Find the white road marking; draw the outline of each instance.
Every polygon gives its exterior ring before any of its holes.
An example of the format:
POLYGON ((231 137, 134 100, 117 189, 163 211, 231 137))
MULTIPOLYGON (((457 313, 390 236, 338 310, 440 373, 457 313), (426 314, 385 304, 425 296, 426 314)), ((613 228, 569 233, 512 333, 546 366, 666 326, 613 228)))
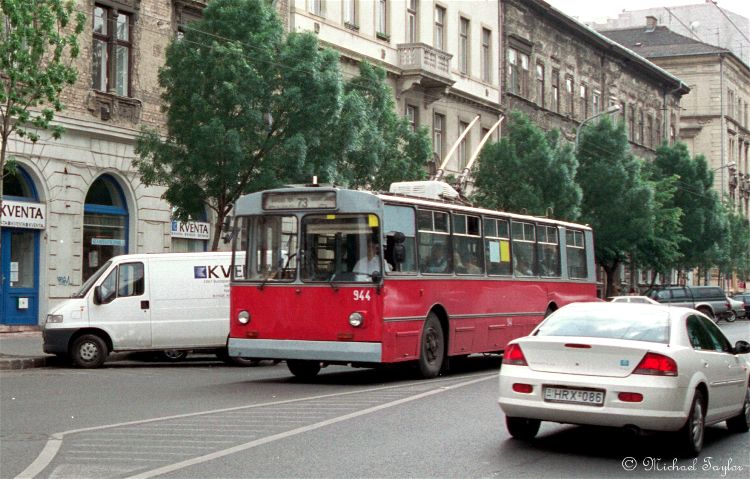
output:
POLYGON ((484 377, 425 392, 412 396, 376 406, 366 409, 295 429, 256 440, 226 449, 169 465, 128 477, 127 479, 146 479, 173 472, 177 470, 213 460, 262 445, 318 429, 330 425, 389 408, 426 397, 494 378, 494 374, 492 377, 484 377))
MULTIPOLYGON (((27 468, 17 475, 15 479, 32 479, 42 472, 54 459, 62 445, 64 437, 79 433, 105 430, 119 427, 146 424, 162 421, 238 411, 315 400, 381 391, 401 389, 423 383, 421 382, 380 387, 277 401, 205 411, 145 419, 77 429, 52 434, 38 456, 27 468)), ((472 380, 429 390, 423 393, 357 412, 271 436, 238 446, 194 459, 195 464, 213 459, 211 456, 220 457, 263 444, 288 437, 342 421, 424 397, 495 378, 498 374, 492 373, 472 380)), ((429 385, 450 381, 456 378, 442 378, 429 381, 429 385)), ((174 470, 186 467, 193 464, 185 464, 170 470, 174 470)), ((154 477, 139 475, 133 478, 148 477, 154 477)), ((164 472, 160 469, 154 470, 160 474, 164 472)))

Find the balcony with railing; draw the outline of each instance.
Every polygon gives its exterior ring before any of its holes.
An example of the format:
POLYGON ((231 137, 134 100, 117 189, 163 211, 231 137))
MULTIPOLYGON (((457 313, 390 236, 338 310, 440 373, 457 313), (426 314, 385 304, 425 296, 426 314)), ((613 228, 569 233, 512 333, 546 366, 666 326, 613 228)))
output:
POLYGON ((446 89, 456 83, 451 74, 451 64, 452 55, 423 43, 398 44, 398 52, 399 66, 402 71, 402 77, 400 83, 401 92, 411 89, 418 85, 424 90, 441 89, 446 89))

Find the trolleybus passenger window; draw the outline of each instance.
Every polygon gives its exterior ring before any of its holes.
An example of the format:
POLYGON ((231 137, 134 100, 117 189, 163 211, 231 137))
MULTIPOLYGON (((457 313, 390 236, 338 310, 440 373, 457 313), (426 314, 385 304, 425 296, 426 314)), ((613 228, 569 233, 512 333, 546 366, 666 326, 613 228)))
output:
POLYGON ((512 229, 513 251, 513 268, 515 276, 535 276, 537 273, 537 263, 535 243, 535 229, 533 224, 513 221, 511 225, 512 229))
POLYGON ((540 271, 541 276, 550 277, 561 277, 560 262, 560 250, 558 230, 556 226, 537 225, 538 252, 540 271))
POLYGON ((454 251, 453 258, 455 271, 459 274, 483 274, 484 266, 482 251, 482 246, 480 223, 480 217, 461 214, 453 214, 454 230, 454 251))
POLYGON ((416 273, 416 240, 415 209, 411 207, 407 207, 390 205, 385 205, 384 210, 383 229, 386 236, 385 253, 385 259, 393 268, 393 272, 410 273, 416 273), (404 261, 399 263, 394 259, 395 241, 394 237, 397 232, 402 233, 405 238, 403 245, 405 254, 404 261))
POLYGON ((485 218, 484 222, 485 234, 485 255, 487 272, 491 275, 510 275, 512 271, 511 268, 511 252, 509 236, 509 225, 507 220, 490 218, 485 218))
POLYGON ((444 212, 428 210, 419 210, 417 214, 418 218, 419 234, 419 247, 418 251, 420 263, 420 268, 423 273, 452 273, 452 259, 448 213, 444 212))
POLYGON ((585 245, 583 232, 575 230, 566 230, 566 253, 568 268, 568 274, 570 278, 577 278, 582 279, 588 277, 587 269, 585 245))

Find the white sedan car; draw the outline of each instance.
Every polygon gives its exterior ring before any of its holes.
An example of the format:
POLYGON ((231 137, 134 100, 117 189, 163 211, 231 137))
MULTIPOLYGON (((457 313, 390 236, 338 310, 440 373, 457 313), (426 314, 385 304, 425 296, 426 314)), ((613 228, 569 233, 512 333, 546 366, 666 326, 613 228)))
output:
POLYGON ((629 303, 576 303, 559 309, 535 328, 529 336, 514 340, 506 347, 499 378, 499 405, 505 414, 507 430, 514 438, 531 439, 537 434, 541 421, 662 431, 675 431, 683 454, 692 458, 702 450, 705 426, 725 421, 730 431, 747 432, 750 427, 750 363, 743 354, 750 352, 750 343, 740 340, 734 347, 712 320, 692 309, 629 303))
POLYGON ((611 302, 628 303, 654 304, 661 304, 656 301, 646 296, 641 296, 632 295, 628 296, 615 296, 607 299, 611 302))

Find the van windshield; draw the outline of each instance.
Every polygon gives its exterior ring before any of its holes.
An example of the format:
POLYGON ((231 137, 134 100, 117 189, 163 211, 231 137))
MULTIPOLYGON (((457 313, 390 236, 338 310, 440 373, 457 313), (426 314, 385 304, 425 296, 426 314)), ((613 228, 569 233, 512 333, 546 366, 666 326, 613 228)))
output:
POLYGON ((108 270, 113 261, 108 261, 100 268, 90 277, 86 280, 79 290, 72 294, 70 298, 81 298, 85 296, 88 291, 92 286, 104 272, 108 270))

